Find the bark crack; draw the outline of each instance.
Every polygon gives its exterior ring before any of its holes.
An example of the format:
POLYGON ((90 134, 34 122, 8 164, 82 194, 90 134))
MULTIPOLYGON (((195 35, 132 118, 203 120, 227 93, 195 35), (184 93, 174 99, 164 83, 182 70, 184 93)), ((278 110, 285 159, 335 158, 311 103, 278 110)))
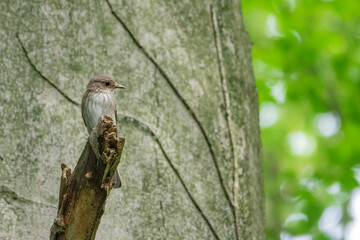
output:
POLYGON ((8 187, 4 185, 1 185, 0 188, 0 195, 2 199, 3 199, 9 204, 13 205, 14 202, 17 202, 21 204, 30 204, 39 205, 43 207, 51 208, 56 209, 54 206, 35 201, 19 196, 19 194, 12 190, 8 187))
POLYGON ((18 40, 20 44, 24 54, 32 69, 45 81, 51 86, 67 100, 74 105, 78 107, 81 105, 77 102, 73 100, 57 86, 41 73, 41 72, 35 65, 31 60, 25 47, 19 36, 19 33, 16 33, 16 37, 18 40))
POLYGON ((204 138, 207 145, 217 173, 222 190, 231 210, 231 212, 235 212, 234 207, 225 186, 218 164, 212 145, 208 136, 205 129, 193 110, 184 98, 177 89, 163 69, 160 66, 150 55, 146 50, 140 43, 122 19, 117 15, 109 1, 110 0, 106 0, 112 14, 121 25, 128 34, 134 43, 145 56, 155 67, 159 72, 161 76, 165 79, 171 89, 193 119, 198 127, 204 138))
MULTIPOLYGON (((160 103, 159 96, 158 85, 157 70, 155 67, 154 72, 154 84, 155 98, 156 106, 159 107, 160 107, 160 103)), ((157 184, 160 185, 161 185, 161 177, 159 163, 158 150, 155 146, 154 152, 155 150, 155 159, 157 174, 157 184)), ((161 216, 162 226, 165 233, 165 216, 163 208, 162 200, 159 200, 159 207, 161 212, 161 216)), ((160 118, 158 114, 156 117, 156 128, 160 127, 159 126, 160 118)))
POLYGON ((122 115, 121 118, 126 121, 134 124, 141 128, 143 130, 150 135, 157 144, 159 147, 164 157, 168 163, 181 184, 186 193, 195 207, 204 220, 207 225, 215 238, 216 239, 220 239, 216 231, 215 230, 207 217, 194 198, 190 192, 180 174, 177 169, 174 165, 164 149, 159 139, 155 133, 148 125, 141 121, 133 117, 125 115, 122 115))
POLYGON ((229 137, 231 151, 231 155, 233 162, 233 186, 232 190, 233 196, 233 205, 232 212, 234 220, 235 234, 237 240, 239 239, 238 229, 237 226, 237 222, 236 209, 238 208, 237 204, 237 200, 238 196, 237 195, 239 184, 237 176, 238 163, 237 154, 234 146, 234 142, 231 125, 231 119, 230 102, 229 95, 227 90, 226 77, 224 69, 222 67, 222 60, 223 62, 221 43, 219 37, 219 33, 216 12, 212 5, 210 5, 210 10, 213 33, 215 46, 217 59, 218 70, 220 78, 222 95, 223 99, 225 105, 224 110, 225 119, 229 137))

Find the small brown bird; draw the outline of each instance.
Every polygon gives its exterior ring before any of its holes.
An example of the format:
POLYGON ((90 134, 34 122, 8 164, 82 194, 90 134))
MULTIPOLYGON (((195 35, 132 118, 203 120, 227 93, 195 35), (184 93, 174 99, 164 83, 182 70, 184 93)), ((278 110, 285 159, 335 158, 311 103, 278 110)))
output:
MULTIPOLYGON (((90 80, 88 84, 85 92, 83 96, 81 106, 83 119, 89 133, 90 134, 95 126, 97 125, 99 117, 106 114, 110 116, 115 122, 113 123, 117 124, 117 112, 115 98, 113 94, 113 89, 125 89, 125 86, 116 83, 110 76, 104 75, 96 75, 90 80)), ((121 187, 121 183, 120 176, 117 170, 112 180, 114 189, 121 187)))

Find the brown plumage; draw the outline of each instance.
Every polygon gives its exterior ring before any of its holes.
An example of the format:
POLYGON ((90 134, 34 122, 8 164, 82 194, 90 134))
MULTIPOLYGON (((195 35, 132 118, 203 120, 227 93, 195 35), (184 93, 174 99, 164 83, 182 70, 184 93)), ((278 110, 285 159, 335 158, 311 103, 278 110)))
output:
MULTIPOLYGON (((115 97, 114 98, 113 91, 115 89, 125 89, 125 87, 121 85, 116 83, 110 76, 104 75, 96 75, 90 80, 88 84, 85 92, 83 96, 81 105, 82 115, 85 125, 89 133, 90 134, 93 129, 97 124, 100 117, 106 114, 110 116, 114 120, 115 126, 117 123, 117 113, 115 97)), ((117 170, 113 178, 114 187, 117 188, 121 186, 121 181, 118 172, 117 170)))

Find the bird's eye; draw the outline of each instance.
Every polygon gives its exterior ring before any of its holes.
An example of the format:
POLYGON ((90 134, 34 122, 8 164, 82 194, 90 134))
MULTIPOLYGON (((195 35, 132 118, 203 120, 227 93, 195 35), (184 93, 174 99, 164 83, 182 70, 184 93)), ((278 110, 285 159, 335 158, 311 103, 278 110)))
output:
POLYGON ((105 85, 108 86, 110 85, 110 82, 106 82, 105 85))

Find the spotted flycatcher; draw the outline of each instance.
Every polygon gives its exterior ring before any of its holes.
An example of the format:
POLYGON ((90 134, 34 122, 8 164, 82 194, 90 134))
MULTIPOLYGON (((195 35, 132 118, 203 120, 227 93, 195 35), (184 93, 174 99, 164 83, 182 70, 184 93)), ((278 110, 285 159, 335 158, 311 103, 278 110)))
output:
MULTIPOLYGON (((88 84, 85 92, 83 96, 81 106, 83 119, 89 133, 90 134, 95 126, 97 125, 99 117, 107 114, 113 119, 115 124, 117 123, 117 112, 115 98, 113 94, 113 89, 125 89, 125 87, 115 82, 110 76, 104 75, 96 75, 90 80, 88 84)), ((112 180, 114 189, 121 187, 121 182, 119 174, 117 169, 112 180)))

